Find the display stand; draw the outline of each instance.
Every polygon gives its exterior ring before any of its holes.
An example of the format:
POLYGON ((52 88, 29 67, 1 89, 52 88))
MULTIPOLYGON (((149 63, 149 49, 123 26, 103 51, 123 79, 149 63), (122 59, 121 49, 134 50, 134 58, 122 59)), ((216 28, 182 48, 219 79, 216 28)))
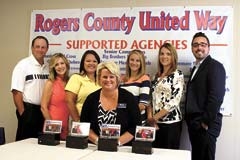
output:
POLYGON ((47 145, 55 146, 56 145, 60 144, 60 134, 52 133, 40 133, 38 137, 38 144, 47 145))
POLYGON ((132 142, 132 153, 147 154, 151 154, 153 153, 152 146, 152 142, 150 141, 136 141, 136 140, 132 142))
POLYGON ((74 136, 68 135, 66 139, 66 147, 70 148, 83 149, 87 148, 88 146, 88 136, 74 136))
POLYGON ((104 151, 108 151, 115 152, 118 150, 118 139, 114 138, 99 138, 98 143, 98 150, 104 151))

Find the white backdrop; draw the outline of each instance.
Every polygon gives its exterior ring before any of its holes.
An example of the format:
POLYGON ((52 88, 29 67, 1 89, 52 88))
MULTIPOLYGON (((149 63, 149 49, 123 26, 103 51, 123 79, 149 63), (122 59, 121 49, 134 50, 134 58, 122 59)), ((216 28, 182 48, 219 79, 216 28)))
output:
POLYGON ((120 8, 96 8, 49 10, 34 10, 31 16, 30 39, 32 40, 35 36, 40 35, 46 36, 49 40, 50 46, 46 61, 51 54, 58 52, 64 53, 71 63, 71 73, 79 72, 79 67, 82 54, 89 49, 93 49, 99 54, 102 61, 113 60, 120 65, 121 72, 124 73, 125 69, 125 63, 128 53, 133 49, 139 49, 145 52, 147 71, 152 77, 157 71, 157 56, 159 48, 163 43, 167 41, 173 44, 177 50, 179 58, 178 68, 183 71, 187 82, 190 72, 190 68, 194 59, 191 52, 191 44, 192 36, 197 32, 204 32, 209 37, 211 45, 210 51, 212 56, 224 64, 227 73, 226 86, 226 93, 224 102, 221 108, 221 112, 226 116, 231 116, 233 111, 232 107, 234 102, 232 102, 233 96, 231 91, 232 85, 232 72, 230 68, 233 60, 233 8, 230 6, 197 6, 185 7, 182 6, 178 7, 168 7, 120 8))

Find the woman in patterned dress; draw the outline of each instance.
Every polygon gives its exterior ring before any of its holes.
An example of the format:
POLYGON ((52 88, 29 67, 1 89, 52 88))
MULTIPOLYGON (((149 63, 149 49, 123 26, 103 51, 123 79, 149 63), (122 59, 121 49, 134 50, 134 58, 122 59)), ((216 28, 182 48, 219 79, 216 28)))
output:
POLYGON ((180 108, 180 102, 182 97, 184 86, 184 76, 182 72, 177 69, 177 63, 178 59, 176 49, 169 43, 164 43, 160 48, 158 56, 159 70, 155 77, 155 78, 152 84, 152 103, 154 115, 153 114, 153 119, 157 124, 159 128, 156 133, 156 137, 154 143, 154 147, 160 148, 177 149, 179 148, 180 142, 181 131, 182 123, 181 124, 182 118, 182 114, 180 108))

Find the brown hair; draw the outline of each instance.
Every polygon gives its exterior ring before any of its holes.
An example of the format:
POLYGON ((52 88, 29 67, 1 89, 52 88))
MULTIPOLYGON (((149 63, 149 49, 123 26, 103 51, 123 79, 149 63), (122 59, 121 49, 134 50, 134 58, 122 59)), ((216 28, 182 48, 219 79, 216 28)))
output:
POLYGON ((163 66, 160 62, 159 58, 161 54, 161 49, 164 48, 168 49, 170 51, 172 58, 172 63, 170 69, 168 70, 166 75, 170 75, 172 73, 177 69, 177 65, 178 57, 177 52, 175 48, 172 44, 168 43, 165 43, 160 47, 158 57, 159 73, 158 72, 159 76, 162 72, 163 74, 163 66))
POLYGON ((129 66, 130 59, 131 55, 136 54, 140 59, 140 66, 137 76, 135 80, 139 79, 141 77, 145 74, 146 70, 145 58, 143 52, 140 50, 134 49, 136 50, 132 50, 129 54, 127 58, 126 65, 126 78, 125 76, 124 81, 127 81, 131 76, 131 70, 129 66))

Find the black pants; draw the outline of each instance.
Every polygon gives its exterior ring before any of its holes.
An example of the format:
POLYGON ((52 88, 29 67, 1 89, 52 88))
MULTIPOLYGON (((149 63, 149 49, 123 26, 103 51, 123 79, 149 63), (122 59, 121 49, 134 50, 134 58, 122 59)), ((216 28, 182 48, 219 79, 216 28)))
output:
POLYGON ((18 126, 16 136, 16 141, 28 138, 37 138, 40 131, 41 133, 43 129, 44 118, 40 109, 40 105, 36 105, 24 102, 24 111, 22 115, 19 114, 18 110, 16 110, 16 113, 18 121, 18 126))
POLYGON ((221 130, 222 122, 222 115, 220 114, 218 114, 216 119, 208 125, 208 131, 201 127, 200 123, 202 122, 198 121, 199 118, 194 118, 190 120, 187 121, 188 127, 189 136, 192 148, 192 160, 215 160, 216 142, 221 130))
POLYGON ((156 148, 176 149, 179 149, 180 144, 180 140, 182 128, 182 122, 174 122, 176 123, 168 124, 163 124, 159 123, 158 125, 159 129, 156 132, 155 141, 153 142, 153 146, 156 148))

